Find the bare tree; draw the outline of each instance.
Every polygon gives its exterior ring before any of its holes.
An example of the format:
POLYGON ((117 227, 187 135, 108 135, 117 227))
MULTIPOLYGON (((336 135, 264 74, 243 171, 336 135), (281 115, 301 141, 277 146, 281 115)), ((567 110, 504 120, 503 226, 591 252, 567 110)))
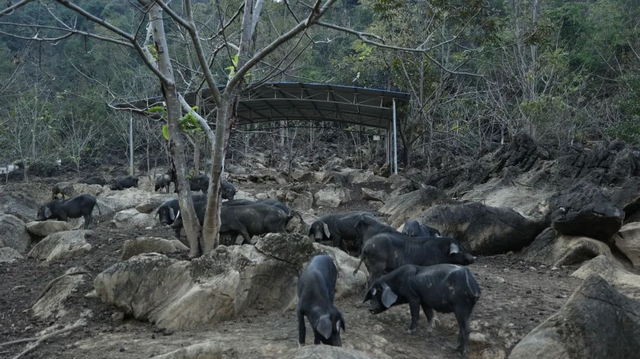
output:
MULTIPOLYGON (((138 0, 139 5, 130 4, 139 11, 139 21, 134 32, 128 32, 87 11, 80 3, 67 0, 49 0, 72 11, 106 30, 96 33, 76 28, 74 24, 65 22, 66 17, 53 16, 58 26, 29 25, 34 29, 33 41, 56 41, 74 35, 80 35, 134 49, 148 68, 161 82, 167 116, 170 147, 179 189, 179 202, 192 257, 213 250, 219 244, 220 210, 220 189, 225 157, 238 103, 251 75, 252 84, 259 85, 285 71, 297 57, 294 53, 303 40, 312 39, 307 32, 315 24, 356 35, 364 41, 373 45, 400 51, 426 53, 441 45, 427 46, 425 40, 415 48, 405 48, 385 44, 380 36, 359 32, 343 27, 319 21, 336 0, 316 0, 314 4, 307 7, 303 16, 292 14, 293 25, 261 47, 254 41, 264 0, 244 0, 240 9, 228 19, 224 19, 222 10, 217 11, 220 18, 214 33, 209 37, 200 36, 201 29, 207 31, 211 28, 195 21, 191 0, 183 0, 177 11, 164 0, 138 0), (186 176, 187 172, 184 141, 179 120, 184 112, 194 114, 211 144, 211 170, 206 213, 202 231, 196 217, 186 176), (200 75, 200 81, 189 81, 187 88, 200 84, 197 89, 205 83, 211 92, 211 100, 215 105, 215 131, 210 128, 209 123, 188 104, 179 91, 177 75, 182 76, 181 71, 174 72, 174 63, 170 54, 164 22, 165 18, 170 19, 181 29, 182 41, 188 41, 187 64, 179 64, 200 75), (297 38, 295 44, 282 55, 278 54, 279 61, 259 79, 253 77, 253 71, 271 55, 285 44, 297 38), (212 68, 217 62, 232 61, 232 69, 222 90, 212 68), (226 53, 228 59, 222 60, 216 59, 217 53, 226 53), (232 24, 237 24, 239 18, 238 33, 229 30, 232 24), (58 31, 57 35, 45 36, 41 33, 58 31), (143 30, 145 22, 147 26, 146 37, 143 30)), ((22 0, 0 11, 0 17, 16 10, 34 0, 22 0)), ((285 2, 283 6, 289 8, 289 4, 285 2)), ((453 42, 454 38, 443 43, 453 42)))
POLYGON ((71 118, 64 120, 63 126, 61 130, 61 138, 57 142, 59 145, 59 151, 72 161, 76 167, 76 171, 80 173, 82 161, 89 149, 89 146, 93 144, 95 148, 101 147, 96 145, 94 141, 98 140, 103 130, 103 124, 98 122, 87 119, 82 119, 72 116, 71 118))

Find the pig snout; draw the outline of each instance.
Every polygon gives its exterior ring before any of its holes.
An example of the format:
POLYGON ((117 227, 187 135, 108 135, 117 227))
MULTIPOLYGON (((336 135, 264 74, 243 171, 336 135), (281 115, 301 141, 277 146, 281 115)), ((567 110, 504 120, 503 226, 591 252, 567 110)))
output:
POLYGON ((472 254, 466 253, 465 254, 465 260, 467 263, 468 264, 473 264, 475 262, 476 258, 477 257, 470 255, 472 254))

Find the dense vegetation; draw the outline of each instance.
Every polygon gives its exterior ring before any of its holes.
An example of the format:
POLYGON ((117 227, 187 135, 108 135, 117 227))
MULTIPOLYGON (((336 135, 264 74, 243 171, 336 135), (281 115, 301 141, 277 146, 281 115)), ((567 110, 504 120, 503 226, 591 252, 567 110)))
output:
MULTIPOLYGON (((404 160, 430 157, 445 150, 472 155, 482 146, 506 142, 521 130, 555 148, 591 141, 620 139, 634 144, 640 143, 640 11, 637 0, 562 1, 435 0, 431 1, 373 0, 344 0, 337 3, 323 20, 352 30, 352 34, 318 25, 271 54, 248 76, 249 82, 294 81, 352 85, 405 91, 412 94, 412 103, 402 110, 406 118, 401 127, 404 160), (375 35, 358 37, 356 31, 375 35)), ((159 95, 161 85, 133 50, 83 35, 61 36, 62 32, 42 27, 55 24, 53 15, 80 30, 109 36, 107 31, 52 2, 41 0, 0 19, 0 162, 61 159, 77 171, 95 159, 123 159, 128 156, 127 137, 130 113, 111 110, 106 104, 125 99, 159 95), (55 41, 33 41, 35 36, 55 41), (39 28, 19 24, 39 24, 39 28)), ((232 20, 242 2, 237 0, 195 1, 195 15, 211 52, 239 31, 238 17, 232 20), (230 23, 225 36, 218 34, 220 23, 230 23)), ((297 22, 308 10, 303 2, 266 1, 253 46, 260 48, 297 22)), ((181 92, 200 89, 203 82, 184 30, 167 20, 167 33, 181 92)), ((142 13, 132 3, 83 0, 82 6, 90 12, 134 34, 142 13)), ((150 167, 163 152, 162 121, 138 118, 134 122, 136 151, 150 159, 150 167)), ((280 140, 281 131, 260 129, 260 137, 243 129, 235 133, 232 146, 242 153, 259 139, 263 145, 280 140)), ((233 52, 223 48, 212 65, 219 83, 224 83, 233 62, 233 52)), ((287 141, 310 144, 308 130, 303 128, 286 130, 287 141)), ((190 144, 206 151, 207 142, 202 133, 190 133, 190 144)), ((171 7, 180 11, 180 1, 173 1, 171 7)), ((349 132, 336 131, 350 140, 349 132)))

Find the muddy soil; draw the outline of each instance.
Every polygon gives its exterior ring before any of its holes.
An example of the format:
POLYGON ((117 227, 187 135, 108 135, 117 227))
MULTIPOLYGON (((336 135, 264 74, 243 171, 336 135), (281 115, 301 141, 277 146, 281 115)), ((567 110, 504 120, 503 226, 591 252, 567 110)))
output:
MULTIPOLYGON (((86 298, 85 294, 92 290, 92 280, 88 280, 70 299, 68 305, 92 311, 87 327, 44 343, 23 358, 147 358, 185 346, 212 339, 222 346, 226 358, 282 358, 297 348, 297 326, 295 311, 248 311, 234 320, 198 330, 169 332, 159 330, 153 324, 140 322, 126 317, 124 321, 111 319, 115 310, 94 298, 86 298)), ((531 330, 559 309, 581 281, 569 276, 576 268, 570 267, 553 269, 533 263, 524 262, 516 255, 480 257, 470 268, 482 288, 482 295, 472 315, 472 347, 471 358, 500 358, 508 354, 515 344, 531 330)), ((84 267, 93 278, 119 260, 123 242, 143 235, 171 238, 172 232, 168 227, 137 231, 116 229, 110 222, 110 218, 98 218, 99 222, 89 240, 93 248, 89 255, 55 262, 48 266, 43 266, 31 259, 24 259, 12 264, 0 263, 0 343, 33 336, 44 329, 60 323, 38 320, 31 315, 30 308, 48 283, 71 267, 84 267)), ((453 314, 439 314, 436 328, 429 333, 424 315, 417 333, 413 335, 406 334, 410 319, 408 306, 397 307, 376 316, 370 315, 360 296, 337 300, 336 306, 345 314, 347 331, 343 335, 344 346, 370 352, 375 357, 408 358, 460 358, 454 350, 458 329, 453 314)), ((317 215, 341 211, 360 210, 375 211, 367 201, 360 200, 360 186, 352 186, 351 190, 354 201, 343 207, 314 209, 317 215)), ((0 347, 0 358, 12 358, 25 348, 24 344, 0 347)), ((271 186, 242 184, 241 188, 253 194, 266 191, 271 186)), ((313 342, 311 329, 307 328, 307 343, 313 342)), ((186 260, 185 254, 174 257, 186 260)), ((33 196, 44 196, 44 191, 33 196)), ((388 189, 365 185, 369 188, 388 189)))

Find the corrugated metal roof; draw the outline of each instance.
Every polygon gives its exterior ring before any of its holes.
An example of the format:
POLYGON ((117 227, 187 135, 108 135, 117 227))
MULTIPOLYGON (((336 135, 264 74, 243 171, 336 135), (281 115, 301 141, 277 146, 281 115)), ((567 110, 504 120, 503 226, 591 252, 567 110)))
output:
MULTIPOLYGON (((258 123, 262 122, 288 120, 333 121, 350 123, 383 128, 388 128, 393 116, 393 100, 400 106, 408 101, 411 96, 407 93, 368 88, 323 84, 288 82, 268 83, 255 88, 250 88, 243 94, 237 109, 238 124, 258 123)), ((141 112, 163 101, 162 96, 150 99, 130 101, 111 105, 119 109, 131 109, 141 112)), ((215 105, 210 97, 211 91, 205 88, 200 94, 204 101, 200 108, 206 112, 215 110, 215 105)), ((184 99, 191 105, 195 105, 197 93, 187 93, 184 99)))

